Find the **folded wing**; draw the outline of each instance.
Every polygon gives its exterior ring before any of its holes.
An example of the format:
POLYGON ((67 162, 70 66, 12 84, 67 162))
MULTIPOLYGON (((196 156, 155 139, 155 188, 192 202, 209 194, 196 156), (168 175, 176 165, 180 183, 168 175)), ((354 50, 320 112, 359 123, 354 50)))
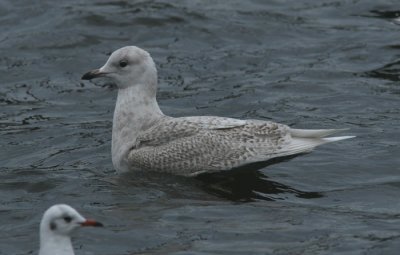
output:
POLYGON ((338 130, 308 130, 290 129, 288 126, 267 121, 253 120, 241 120, 208 116, 203 117, 189 117, 177 118, 165 117, 138 137, 136 145, 129 153, 128 160, 132 167, 136 168, 168 172, 190 176, 205 172, 226 170, 243 165, 259 161, 265 161, 272 158, 291 155, 310 151, 316 146, 325 143, 351 137, 327 138, 322 137, 331 134, 338 130))

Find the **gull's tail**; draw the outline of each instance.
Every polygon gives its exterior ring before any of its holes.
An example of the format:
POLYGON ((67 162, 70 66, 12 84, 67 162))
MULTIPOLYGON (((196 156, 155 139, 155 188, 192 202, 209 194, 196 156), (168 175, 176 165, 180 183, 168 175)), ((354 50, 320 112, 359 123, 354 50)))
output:
POLYGON ((337 133, 343 131, 348 130, 346 129, 290 129, 290 130, 292 137, 307 138, 320 138, 337 133))
POLYGON ((278 152, 279 156, 293 155, 294 154, 309 152, 313 150, 317 146, 327 143, 348 139, 356 137, 354 136, 347 136, 329 137, 325 137, 327 136, 347 129, 321 129, 317 130, 295 129, 290 130, 292 138, 291 142, 286 146, 283 147, 281 151, 278 152))

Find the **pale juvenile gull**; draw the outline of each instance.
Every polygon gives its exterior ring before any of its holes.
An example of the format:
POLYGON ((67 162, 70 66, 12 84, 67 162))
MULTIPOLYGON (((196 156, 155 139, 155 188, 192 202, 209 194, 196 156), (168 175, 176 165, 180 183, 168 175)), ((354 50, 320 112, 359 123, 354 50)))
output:
POLYGON ((103 225, 97 221, 86 219, 70 206, 63 204, 57 204, 49 208, 43 215, 40 225, 40 246, 39 255, 74 255, 70 234, 76 229, 82 226, 91 226, 98 227, 103 225))
POLYGON ((222 117, 208 116, 183 117, 175 118, 164 115, 160 109, 156 100, 157 82, 157 71, 154 63, 149 53, 135 46, 127 46, 113 52, 104 66, 99 69, 93 70, 83 75, 82 79, 87 80, 99 77, 108 77, 118 86, 118 95, 113 119, 112 140, 112 162, 118 172, 125 172, 131 170, 143 170, 165 172, 188 176, 193 176, 201 173, 227 170, 247 164, 279 157, 297 154, 311 151, 315 147, 325 143, 347 139, 354 136, 326 137, 342 129, 327 129, 311 130, 293 129, 285 125, 268 121, 254 120, 242 120, 222 117))

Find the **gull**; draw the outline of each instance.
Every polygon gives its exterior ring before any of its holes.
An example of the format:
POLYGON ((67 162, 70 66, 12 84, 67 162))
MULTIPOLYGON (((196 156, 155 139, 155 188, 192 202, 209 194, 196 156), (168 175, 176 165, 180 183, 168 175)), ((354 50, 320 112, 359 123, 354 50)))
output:
POLYGON ((88 219, 86 219, 73 208, 68 205, 62 204, 57 204, 47 209, 42 218, 40 225, 40 248, 39 255, 74 255, 70 234, 76 229, 82 226, 92 226, 97 227, 104 226, 99 222, 88 219))
POLYGON ((136 46, 126 46, 113 52, 105 64, 100 68, 87 72, 82 76, 82 80, 90 80, 94 78, 103 77, 111 79, 118 87, 118 94, 113 118, 112 137, 112 162, 117 172, 126 172, 132 170, 154 171, 186 176, 195 176, 199 174, 227 170, 255 162, 266 161, 273 158, 286 156, 309 152, 318 145, 350 138, 354 136, 325 137, 344 129, 294 129, 282 124, 260 120, 244 120, 224 117, 210 116, 172 117, 166 115, 161 111, 156 99, 157 85, 157 71, 154 61, 148 52, 136 46))

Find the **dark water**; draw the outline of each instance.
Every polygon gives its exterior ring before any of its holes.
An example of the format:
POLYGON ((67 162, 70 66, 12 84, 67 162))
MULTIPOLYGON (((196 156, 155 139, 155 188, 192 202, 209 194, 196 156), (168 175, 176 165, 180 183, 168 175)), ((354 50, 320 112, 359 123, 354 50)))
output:
POLYGON ((77 1, 6 1, 0 1, 0 125, 1 129, 0 180, 0 254, 36 254, 38 247, 38 227, 42 212, 53 203, 67 203, 77 208, 85 215, 98 219, 107 226, 103 229, 85 229, 76 233, 74 244, 78 254, 395 254, 400 250, 400 151, 399 147, 400 105, 400 19, 400 5, 398 1, 331 1, 77 1), (257 165, 223 175, 205 176, 196 179, 150 174, 133 174, 118 176, 111 165, 110 148, 112 116, 116 95, 115 87, 102 81, 83 82, 79 79, 83 73, 104 63, 111 51, 126 45, 136 45, 148 50, 157 63, 160 77, 159 102, 165 113, 175 116, 196 115, 217 115, 241 118, 253 118, 278 121, 299 128, 349 128, 348 133, 358 138, 320 147, 315 152, 267 166, 257 165))

